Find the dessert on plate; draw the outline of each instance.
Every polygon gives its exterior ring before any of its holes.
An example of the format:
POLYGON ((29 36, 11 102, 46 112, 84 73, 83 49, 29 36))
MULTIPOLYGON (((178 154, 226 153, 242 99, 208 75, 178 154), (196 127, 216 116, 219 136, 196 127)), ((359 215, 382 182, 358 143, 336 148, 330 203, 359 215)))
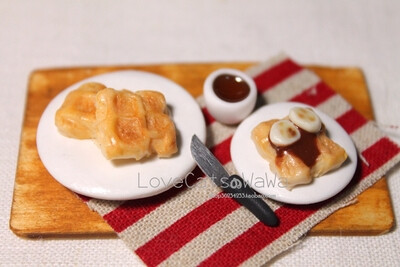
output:
POLYGON ((252 139, 260 155, 268 161, 271 171, 277 174, 284 185, 289 190, 298 185, 311 183, 313 179, 321 176, 328 172, 340 167, 347 158, 347 153, 342 147, 333 141, 327 136, 325 126, 317 114, 311 108, 295 107, 289 111, 289 115, 281 119, 273 119, 259 123, 252 131, 252 139))
POLYGON ((160 157, 169 157, 177 152, 176 133, 174 124, 168 113, 168 109, 164 95, 160 92, 148 90, 133 92, 126 90, 118 91, 98 83, 87 83, 68 94, 60 109, 56 112, 55 123, 61 134, 69 137, 81 139, 93 139, 107 159, 133 158, 139 160, 156 154, 160 157))

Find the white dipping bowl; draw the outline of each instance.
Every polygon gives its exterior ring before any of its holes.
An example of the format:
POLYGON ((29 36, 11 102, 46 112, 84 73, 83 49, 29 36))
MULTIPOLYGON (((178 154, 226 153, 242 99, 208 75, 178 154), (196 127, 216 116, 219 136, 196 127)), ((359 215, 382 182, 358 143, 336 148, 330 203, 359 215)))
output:
POLYGON ((218 121, 225 124, 236 124, 240 122, 250 114, 253 110, 255 106, 257 97, 257 91, 256 86, 254 80, 250 76, 239 70, 226 68, 222 68, 215 71, 210 74, 206 79, 204 83, 203 91, 205 102, 207 108, 209 113, 218 121), (227 74, 240 77, 249 85, 250 91, 247 97, 237 102, 228 102, 223 100, 216 95, 213 88, 213 82, 218 76, 223 74, 227 74))

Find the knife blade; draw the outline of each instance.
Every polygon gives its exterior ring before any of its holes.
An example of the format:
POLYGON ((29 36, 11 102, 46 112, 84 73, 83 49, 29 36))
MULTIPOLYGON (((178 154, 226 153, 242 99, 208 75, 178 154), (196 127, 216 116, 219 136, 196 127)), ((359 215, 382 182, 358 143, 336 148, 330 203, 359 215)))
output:
POLYGON ((239 175, 229 175, 222 165, 211 152, 199 139, 196 135, 193 134, 190 147, 192 156, 202 171, 213 180, 212 181, 226 193, 239 203, 245 207, 251 212, 263 223, 268 226, 274 227, 279 225, 279 220, 276 215, 266 202, 262 200, 250 186, 244 182, 244 181, 239 175))

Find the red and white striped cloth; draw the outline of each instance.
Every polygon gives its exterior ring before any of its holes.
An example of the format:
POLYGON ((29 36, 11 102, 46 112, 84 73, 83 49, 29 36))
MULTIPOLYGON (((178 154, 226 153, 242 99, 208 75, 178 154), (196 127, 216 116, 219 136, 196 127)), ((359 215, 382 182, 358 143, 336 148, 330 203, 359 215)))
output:
MULTIPOLYGON (((268 204, 274 209, 282 224, 276 228, 270 228, 262 224, 246 209, 230 198, 222 197, 220 190, 196 168, 187 180, 187 186, 182 188, 173 188, 162 194, 146 199, 121 202, 92 199, 84 199, 89 207, 99 213, 117 233, 130 249, 139 256, 146 265, 151 266, 192 266, 196 265, 209 266, 261 265, 292 246, 315 225, 336 210, 346 205, 359 194, 373 184, 400 160, 400 148, 371 123, 353 109, 351 105, 319 79, 314 73, 300 66, 284 55, 280 55, 264 63, 249 69, 248 73, 255 79, 259 92, 259 96, 266 104, 281 101, 298 101, 314 106, 336 119, 352 137, 360 155, 357 172, 350 185, 336 197, 322 203, 304 206, 289 205, 267 200, 268 204)), ((232 174, 234 170, 230 155, 230 143, 235 127, 222 125, 211 117, 204 106, 203 98, 197 100, 202 107, 207 123, 207 144, 222 163, 232 174)))

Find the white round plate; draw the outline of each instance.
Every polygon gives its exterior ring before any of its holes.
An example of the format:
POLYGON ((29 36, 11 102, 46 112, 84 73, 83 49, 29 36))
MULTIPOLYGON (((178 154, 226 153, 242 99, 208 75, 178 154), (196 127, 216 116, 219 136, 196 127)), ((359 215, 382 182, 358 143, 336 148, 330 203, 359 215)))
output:
POLYGON ((324 113, 314 108, 313 109, 320 117, 327 129, 327 133, 330 138, 345 149, 348 155, 348 159, 341 167, 322 176, 314 179, 312 183, 305 185, 296 186, 290 191, 285 188, 280 181, 278 176, 271 172, 268 161, 261 157, 257 150, 255 145, 251 138, 251 132, 253 128, 263 121, 282 118, 288 115, 290 109, 296 106, 311 107, 300 103, 290 102, 284 102, 264 106, 256 111, 241 123, 238 127, 233 137, 231 145, 231 152, 232 160, 238 172, 243 178, 254 190, 267 197, 281 202, 293 204, 310 204, 319 202, 328 199, 341 191, 351 180, 355 172, 357 164, 357 153, 354 145, 350 137, 340 125, 333 119, 324 113))
POLYGON ((63 185, 77 193, 94 198, 110 200, 124 200, 148 197, 158 194, 181 182, 195 168, 195 163, 191 156, 190 149, 190 140, 194 133, 204 142, 206 137, 206 129, 203 115, 197 103, 190 94, 177 84, 163 77, 146 72, 129 70, 114 72, 92 77, 70 86, 54 98, 47 107, 40 120, 37 132, 37 146, 39 155, 44 165, 52 176, 63 185), (107 160, 92 140, 81 140, 65 137, 59 133, 54 123, 56 110, 61 106, 67 94, 89 80, 99 82, 117 90, 128 89, 133 91, 147 89, 162 92, 166 98, 177 132, 178 153, 170 158, 160 158, 155 157, 139 162, 132 160, 107 160))

